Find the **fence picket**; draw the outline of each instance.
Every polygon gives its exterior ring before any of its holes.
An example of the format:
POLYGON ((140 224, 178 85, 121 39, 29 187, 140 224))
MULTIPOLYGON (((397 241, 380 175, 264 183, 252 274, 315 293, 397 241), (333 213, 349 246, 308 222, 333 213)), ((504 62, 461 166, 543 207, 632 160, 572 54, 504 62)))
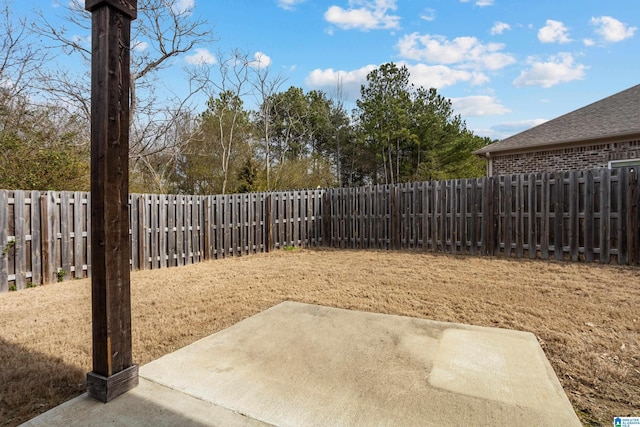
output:
POLYGON ((129 194, 129 204, 130 222, 129 226, 130 232, 130 264, 132 270, 136 270, 140 269, 139 264, 139 259, 138 250, 139 242, 138 227, 139 223, 137 219, 138 217, 138 195, 134 194, 129 194))
POLYGON ((524 181, 524 175, 517 175, 516 178, 516 212, 515 224, 516 242, 515 254, 516 258, 524 258, 524 238, 525 234, 524 223, 525 200, 524 181))
POLYGON ((585 214, 584 227, 584 256, 586 262, 594 262, 594 236, 595 232, 594 227, 595 223, 594 218, 594 198, 595 188, 594 179, 592 171, 587 171, 585 174, 584 205, 585 214))
POLYGON ((83 266, 84 262, 83 245, 82 214, 83 207, 82 204, 82 196, 80 192, 73 192, 73 257, 74 277, 79 279, 84 277, 83 266))
POLYGON ((8 277, 9 267, 9 252, 11 248, 9 244, 8 235, 8 227, 9 221, 8 217, 9 209, 8 191, 4 190, 0 190, 0 292, 7 292, 9 289, 8 277))
MULTIPOLYGON (((41 240, 40 205, 40 191, 30 191, 30 197, 31 201, 30 206, 30 224, 31 244, 30 248, 31 256, 31 282, 36 285, 41 283, 42 277, 41 250, 42 244, 41 240)), ((2 208, 0 202, 0 211, 2 208)))
POLYGON ((604 169, 600 171, 600 202, 601 206, 600 213, 600 262, 607 264, 610 262, 610 246, 611 240, 610 219, 609 217, 611 205, 610 192, 610 175, 604 169))
POLYGON ((541 204, 542 218, 540 232, 541 257, 545 260, 549 258, 549 248, 550 238, 549 234, 550 228, 550 213, 551 205, 550 184, 549 173, 545 171, 542 175, 541 194, 541 204))
POLYGON ((571 260, 575 262, 579 260, 579 179, 579 174, 575 173, 569 175, 569 192, 570 196, 569 207, 569 247, 571 260))
POLYGON ((500 239, 500 241, 504 241, 504 252, 506 257, 511 257, 512 249, 513 222, 512 199, 512 175, 504 176, 503 186, 504 184, 504 228, 502 229, 503 235, 500 239))
POLYGON ((564 228, 564 173, 556 173, 555 180, 555 205, 554 212, 555 216, 554 221, 554 254, 556 260, 563 260, 564 254, 563 228, 564 228))
POLYGON ((26 285, 26 238, 25 215, 25 196, 23 191, 16 191, 14 194, 14 244, 13 249, 15 273, 14 272, 16 290, 24 289, 26 285))
POLYGON ((629 264, 633 265, 640 264, 640 203, 639 178, 638 170, 635 168, 629 171, 627 195, 627 202, 628 208, 627 212, 628 232, 628 250, 629 254, 628 259, 629 264))
POLYGON ((158 200, 158 245, 159 267, 162 268, 167 268, 168 256, 167 246, 168 240, 168 232, 167 214, 168 212, 167 195, 159 195, 158 200))

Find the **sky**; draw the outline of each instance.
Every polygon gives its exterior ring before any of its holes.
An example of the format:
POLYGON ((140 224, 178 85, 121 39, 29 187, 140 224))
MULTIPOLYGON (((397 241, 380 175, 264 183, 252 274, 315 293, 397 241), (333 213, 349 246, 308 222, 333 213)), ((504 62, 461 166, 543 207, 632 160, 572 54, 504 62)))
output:
MULTIPOLYGON (((389 61, 408 67, 413 84, 427 88, 434 87, 445 97, 451 99, 455 112, 465 120, 468 128, 478 135, 501 139, 579 108, 640 83, 640 0, 216 0, 175 0, 175 7, 188 8, 195 15, 208 21, 214 30, 216 42, 174 59, 175 70, 200 62, 214 64, 217 53, 238 49, 257 58, 287 79, 282 90, 294 86, 334 93, 338 80, 342 81, 344 95, 353 106, 368 72, 389 61)), ((59 9, 53 0, 21 1, 15 6, 27 15, 36 7, 52 17, 59 9)))

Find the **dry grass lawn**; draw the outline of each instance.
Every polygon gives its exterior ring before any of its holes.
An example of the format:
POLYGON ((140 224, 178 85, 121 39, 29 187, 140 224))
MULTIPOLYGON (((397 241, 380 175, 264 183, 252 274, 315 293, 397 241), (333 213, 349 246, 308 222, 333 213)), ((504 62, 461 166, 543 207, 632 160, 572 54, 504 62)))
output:
MULTIPOLYGON (((175 269, 134 272, 132 278, 134 361, 142 365, 285 300, 290 300, 351 309, 530 331, 537 336, 576 411, 585 425, 611 425, 614 416, 640 416, 640 270, 636 268, 483 258, 440 256, 402 252, 315 250, 297 250, 220 260, 175 269)), ((16 425, 83 392, 86 372, 91 371, 90 302, 90 280, 79 280, 0 295, 0 425, 16 425)))

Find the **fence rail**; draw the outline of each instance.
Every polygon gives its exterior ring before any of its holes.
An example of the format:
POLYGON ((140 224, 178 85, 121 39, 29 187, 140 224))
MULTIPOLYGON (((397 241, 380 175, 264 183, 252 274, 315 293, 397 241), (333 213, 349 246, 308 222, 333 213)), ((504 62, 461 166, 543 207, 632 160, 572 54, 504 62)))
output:
MULTIPOLYGON (((186 265, 209 259, 253 254, 291 246, 327 246, 341 248, 407 249, 443 253, 550 259, 640 265, 640 195, 637 168, 519 175, 337 189, 203 196, 130 194, 131 269, 152 269, 186 265)), ((90 195, 84 192, 0 191, 0 292, 46 283, 91 276, 90 195)))

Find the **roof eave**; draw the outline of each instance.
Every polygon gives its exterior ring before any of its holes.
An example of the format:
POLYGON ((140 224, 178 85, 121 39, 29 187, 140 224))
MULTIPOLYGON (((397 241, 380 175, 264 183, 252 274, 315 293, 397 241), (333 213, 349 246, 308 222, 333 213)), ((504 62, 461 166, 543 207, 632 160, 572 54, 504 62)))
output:
POLYGON ((511 154, 541 151, 545 151, 572 146, 591 145, 599 143, 610 142, 614 142, 624 140, 640 139, 640 130, 610 135, 594 137, 585 139, 573 139, 553 142, 522 147, 513 147, 490 149, 491 145, 472 152, 472 154, 482 157, 490 156, 494 154, 506 155, 511 154))

